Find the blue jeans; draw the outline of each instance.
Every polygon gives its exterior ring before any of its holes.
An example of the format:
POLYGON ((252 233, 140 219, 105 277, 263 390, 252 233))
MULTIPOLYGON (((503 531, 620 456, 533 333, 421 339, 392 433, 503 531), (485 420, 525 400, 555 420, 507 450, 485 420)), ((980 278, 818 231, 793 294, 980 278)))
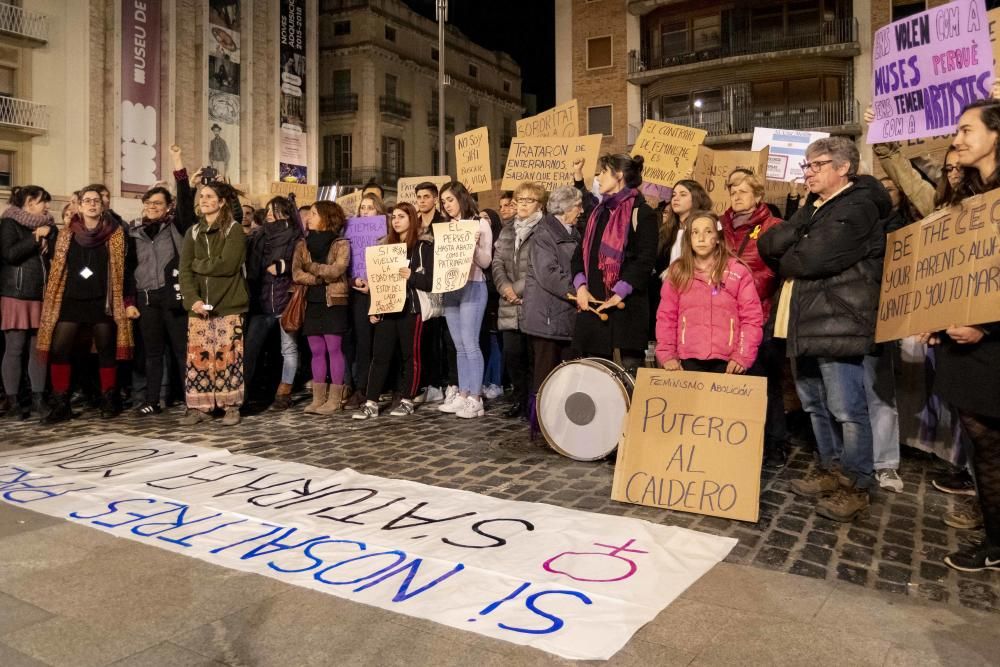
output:
POLYGON ((865 387, 865 372, 862 358, 799 357, 792 361, 796 390, 805 412, 809 414, 817 444, 821 468, 830 469, 836 459, 840 459, 842 469, 858 489, 869 489, 874 485, 873 466, 873 439, 865 387))
POLYGON ((493 385, 502 386, 502 366, 501 361, 502 357, 502 353, 499 342, 499 333, 489 333, 489 355, 486 365, 483 384, 488 386, 493 385))
POLYGON ((864 357, 865 389, 873 437, 874 470, 898 470, 900 459, 900 430, 896 399, 895 377, 896 357, 900 354, 898 341, 893 341, 882 346, 881 354, 864 357))
POLYGON ((293 384, 298 366, 298 347, 295 333, 289 334, 280 328, 280 314, 254 314, 250 319, 245 338, 245 354, 244 361, 246 385, 249 387, 254 375, 257 363, 271 330, 276 326, 279 326, 281 352, 283 361, 282 365, 281 382, 285 384, 293 384))
POLYGON ((459 391, 476 397, 481 394, 484 371, 484 360, 479 345, 479 334, 487 303, 487 290, 484 281, 470 281, 459 290, 444 294, 444 312, 450 334, 456 347, 459 384, 459 391))

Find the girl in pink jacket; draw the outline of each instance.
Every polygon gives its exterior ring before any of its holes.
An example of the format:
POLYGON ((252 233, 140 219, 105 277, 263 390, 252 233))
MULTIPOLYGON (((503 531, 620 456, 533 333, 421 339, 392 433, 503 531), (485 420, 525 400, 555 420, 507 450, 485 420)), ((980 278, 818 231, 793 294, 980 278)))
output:
POLYGON ((656 322, 656 358, 664 369, 744 374, 754 362, 762 337, 763 314, 751 270, 729 252, 716 214, 702 211, 692 214, 688 232, 684 238, 680 257, 669 266, 664 276, 656 322))

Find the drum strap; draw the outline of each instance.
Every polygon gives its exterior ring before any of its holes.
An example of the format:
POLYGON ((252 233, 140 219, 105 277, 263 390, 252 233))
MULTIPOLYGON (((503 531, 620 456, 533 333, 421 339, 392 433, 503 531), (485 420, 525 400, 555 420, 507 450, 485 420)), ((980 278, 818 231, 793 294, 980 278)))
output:
POLYGON ((622 366, 622 362, 621 351, 619 348, 614 348, 612 355, 612 361, 619 366, 622 366))

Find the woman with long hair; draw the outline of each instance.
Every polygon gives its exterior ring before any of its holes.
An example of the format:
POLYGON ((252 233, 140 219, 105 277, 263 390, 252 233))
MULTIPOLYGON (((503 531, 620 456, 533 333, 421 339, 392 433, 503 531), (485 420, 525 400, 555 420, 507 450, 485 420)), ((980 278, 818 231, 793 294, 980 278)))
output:
POLYGON ((3 386, 6 396, 0 404, 0 414, 13 410, 22 419, 28 419, 33 409, 40 418, 44 416, 44 394, 46 386, 46 369, 36 350, 37 332, 40 325, 42 310, 42 300, 52 252, 57 236, 55 223, 49 211, 50 194, 40 186, 29 185, 12 189, 7 208, 0 217, 0 317, 4 338, 2 373, 3 386), (26 361, 32 396, 31 404, 17 407, 22 372, 26 361))
POLYGON ((449 220, 479 220, 479 228, 475 236, 476 244, 468 276, 463 288, 444 294, 445 319, 456 349, 459 385, 458 393, 439 407, 442 412, 455 414, 459 417, 469 419, 484 416, 482 393, 484 370, 484 359, 479 344, 480 330, 487 303, 487 292, 484 272, 492 260, 493 235, 489 216, 480 214, 471 195, 462 183, 453 181, 442 186, 440 197, 443 211, 449 220))
POLYGON ((366 403, 352 418, 362 420, 378 417, 378 400, 389 376, 393 357, 398 353, 402 368, 402 393, 400 402, 389 414, 393 416, 409 416, 415 411, 414 398, 419 390, 423 322, 417 290, 428 292, 433 288, 433 237, 421 232, 420 221, 415 207, 407 201, 396 205, 391 214, 389 232, 384 240, 385 244, 406 243, 408 266, 400 269, 400 275, 406 282, 406 298, 402 312, 372 315, 370 319, 375 329, 372 363, 367 385, 366 403))
POLYGON ((574 352, 582 356, 595 356, 614 360, 632 373, 643 363, 649 338, 649 299, 646 293, 656 258, 657 236, 657 218, 638 190, 642 180, 643 158, 620 154, 607 154, 598 159, 598 185, 602 198, 599 203, 583 186, 582 161, 575 163, 574 181, 583 194, 587 223, 572 262, 577 303, 581 314, 576 318, 573 342, 574 352), (602 320, 587 311, 592 309, 607 313, 608 319, 602 320))
MULTIPOLYGON (((374 330, 369 318, 370 296, 367 281, 360 277, 355 277, 351 285, 350 308, 352 326, 350 333, 351 343, 348 347, 348 375, 352 380, 352 393, 344 408, 355 409, 364 405, 371 360, 374 330)), ((374 188, 365 192, 359 204, 358 217, 387 216, 387 209, 379 193, 381 189, 377 184, 370 183, 374 188)))
POLYGON ((762 337, 763 315, 752 272, 730 250, 716 214, 706 211, 696 211, 691 214, 688 229, 683 240, 680 257, 670 265, 665 276, 657 319, 656 357, 664 370, 682 370, 721 373, 743 374, 752 366, 762 337))
POLYGON ((252 237, 249 246, 246 266, 248 283, 251 288, 251 313, 247 327, 245 351, 245 382, 252 387, 258 360, 271 331, 277 326, 280 333, 280 349, 283 362, 280 380, 271 409, 284 410, 291 406, 291 393, 299 361, 297 334, 287 332, 279 326, 280 319, 289 302, 292 283, 292 261, 296 245, 304 233, 294 203, 285 197, 278 196, 271 199, 266 206, 266 222, 259 232, 252 237))
POLYGON ((346 220, 343 210, 338 204, 328 201, 319 201, 312 206, 307 222, 309 231, 305 239, 298 242, 295 249, 291 276, 295 283, 306 286, 306 306, 302 332, 307 339, 312 355, 312 402, 304 411, 309 414, 331 414, 341 410, 344 388, 345 360, 343 350, 343 338, 350 329, 348 270, 351 254, 349 241, 343 237, 346 220))
POLYGON ((79 213, 73 217, 68 228, 56 238, 51 267, 43 302, 37 345, 40 357, 49 360, 53 393, 51 410, 43 421, 50 424, 72 418, 69 395, 73 354, 78 340, 89 332, 97 351, 101 394, 100 415, 104 418, 116 417, 121 411, 117 395, 117 362, 131 359, 133 348, 131 320, 140 315, 126 291, 132 282, 126 275, 127 240, 123 227, 112 218, 105 206, 101 194, 104 186, 95 183, 81 190, 79 213))
POLYGON ((239 205, 235 190, 225 183, 213 182, 202 186, 198 194, 198 221, 185 233, 180 262, 180 287, 185 308, 189 311, 185 387, 187 411, 180 424, 194 425, 211 419, 211 412, 217 408, 225 410, 222 425, 235 426, 241 422, 240 411, 244 398, 244 318, 248 308, 248 289, 243 271, 246 255, 246 238, 242 225, 233 218, 233 207, 239 205))

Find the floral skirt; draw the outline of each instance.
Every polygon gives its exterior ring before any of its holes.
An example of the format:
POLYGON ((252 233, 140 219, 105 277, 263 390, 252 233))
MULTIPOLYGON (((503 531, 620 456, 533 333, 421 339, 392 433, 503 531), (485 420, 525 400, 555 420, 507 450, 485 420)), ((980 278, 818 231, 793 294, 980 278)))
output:
POLYGON ((207 412, 217 408, 240 407, 244 397, 244 333, 243 314, 203 318, 192 314, 188 321, 188 338, 185 380, 186 407, 207 412))

